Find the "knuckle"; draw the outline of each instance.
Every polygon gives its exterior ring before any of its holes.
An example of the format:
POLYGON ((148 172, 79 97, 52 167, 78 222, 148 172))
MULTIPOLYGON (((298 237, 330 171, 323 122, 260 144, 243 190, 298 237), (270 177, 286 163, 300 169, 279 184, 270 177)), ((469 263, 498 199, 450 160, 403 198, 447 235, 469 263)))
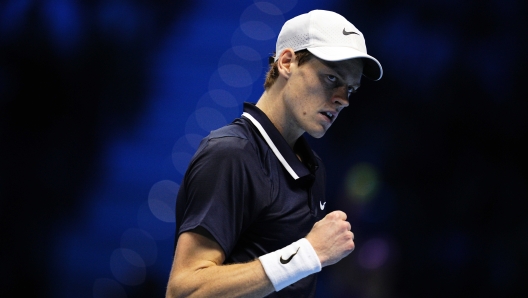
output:
POLYGON ((344 240, 347 242, 352 242, 354 241, 354 237, 352 233, 347 231, 347 233, 345 233, 344 240))
POLYGON ((340 211, 336 211, 329 213, 327 216, 331 219, 335 219, 339 218, 339 214, 338 212, 340 211))

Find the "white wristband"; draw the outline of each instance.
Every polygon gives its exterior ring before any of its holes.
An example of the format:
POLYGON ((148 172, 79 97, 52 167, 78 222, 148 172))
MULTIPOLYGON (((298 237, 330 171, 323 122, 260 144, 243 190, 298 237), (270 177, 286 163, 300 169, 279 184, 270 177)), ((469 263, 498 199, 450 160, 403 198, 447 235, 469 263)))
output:
POLYGON ((259 257, 259 259, 268 277, 271 281, 276 291, 278 291, 291 284, 311 274, 321 271, 321 264, 317 255, 311 244, 306 238, 303 238, 283 248, 259 257))

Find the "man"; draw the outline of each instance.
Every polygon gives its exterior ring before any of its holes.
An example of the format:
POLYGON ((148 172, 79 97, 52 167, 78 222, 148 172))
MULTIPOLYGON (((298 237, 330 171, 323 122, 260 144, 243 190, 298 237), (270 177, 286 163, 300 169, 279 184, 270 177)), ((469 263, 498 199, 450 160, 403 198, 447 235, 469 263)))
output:
POLYGON ((320 159, 310 148, 302 135, 306 132, 316 138, 322 137, 336 119, 340 111, 349 104, 349 96, 359 88, 362 74, 377 81, 382 75, 382 68, 378 61, 367 54, 363 34, 343 17, 333 12, 315 10, 287 21, 280 32, 276 46, 276 54, 265 83, 265 90, 256 105, 245 103, 242 117, 205 137, 190 164, 178 194, 176 210, 177 243, 166 297, 264 297, 313 297, 315 293, 316 273, 323 267, 336 263, 354 250, 354 237, 344 212, 336 211, 325 214, 327 209, 324 191, 325 169, 320 159))

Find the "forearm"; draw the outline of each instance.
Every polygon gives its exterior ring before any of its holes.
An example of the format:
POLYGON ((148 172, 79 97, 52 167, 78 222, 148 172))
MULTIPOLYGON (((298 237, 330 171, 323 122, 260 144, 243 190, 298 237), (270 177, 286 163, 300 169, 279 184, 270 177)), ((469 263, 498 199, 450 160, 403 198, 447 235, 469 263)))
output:
POLYGON ((320 271, 322 267, 334 264, 352 252, 355 246, 353 241, 354 235, 350 230, 351 226, 346 220, 346 214, 340 211, 334 211, 325 216, 322 220, 318 221, 307 236, 283 248, 265 255, 251 262, 228 265, 223 265, 225 259, 224 252, 217 242, 205 236, 192 232, 185 232, 180 235, 176 248, 173 265, 169 279, 166 297, 261 297, 283 288, 310 274, 320 271))
POLYGON ((167 297, 263 297, 275 291, 273 286, 266 274, 259 260, 255 260, 248 263, 225 265, 207 264, 192 270, 188 270, 177 275, 172 276, 168 284, 167 293, 167 297))

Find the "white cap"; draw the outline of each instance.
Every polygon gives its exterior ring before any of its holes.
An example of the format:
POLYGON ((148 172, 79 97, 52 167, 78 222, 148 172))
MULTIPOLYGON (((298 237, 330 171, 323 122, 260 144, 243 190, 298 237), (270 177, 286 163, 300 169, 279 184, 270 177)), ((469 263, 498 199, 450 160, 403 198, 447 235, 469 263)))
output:
POLYGON ((319 58, 326 61, 338 61, 356 58, 363 58, 364 66, 363 74, 368 78, 377 81, 382 77, 383 72, 381 64, 373 57, 367 54, 365 42, 363 35, 357 28, 342 16, 334 12, 323 10, 313 10, 308 13, 297 16, 287 21, 283 26, 279 34, 276 45, 275 62, 285 48, 292 48, 295 52, 301 50, 306 49, 319 58))

